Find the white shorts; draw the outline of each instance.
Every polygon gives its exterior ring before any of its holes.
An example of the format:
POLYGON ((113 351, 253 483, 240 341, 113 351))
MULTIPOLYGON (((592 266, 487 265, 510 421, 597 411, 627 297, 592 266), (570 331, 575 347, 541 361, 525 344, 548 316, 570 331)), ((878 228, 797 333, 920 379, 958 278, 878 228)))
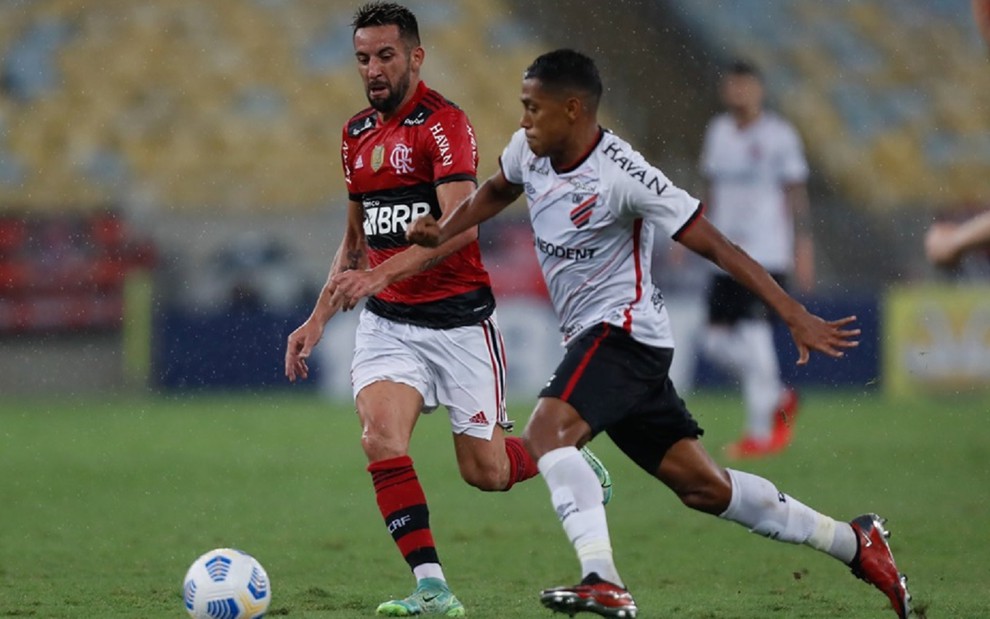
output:
POLYGON ((504 396, 506 366, 503 341, 494 315, 478 324, 450 329, 433 329, 396 322, 362 309, 355 339, 355 349, 351 369, 351 380, 355 399, 364 387, 380 380, 410 385, 424 397, 424 412, 430 412, 442 404, 447 408, 453 432, 487 440, 491 438, 495 424, 510 430, 512 424, 507 420, 504 396))

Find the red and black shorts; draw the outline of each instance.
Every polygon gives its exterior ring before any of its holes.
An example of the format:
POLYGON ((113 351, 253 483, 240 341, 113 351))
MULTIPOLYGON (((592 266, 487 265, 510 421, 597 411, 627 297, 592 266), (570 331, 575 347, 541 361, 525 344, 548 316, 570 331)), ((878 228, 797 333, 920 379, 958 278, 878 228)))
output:
POLYGON ((676 391, 668 375, 674 349, 647 346, 635 340, 623 329, 607 323, 601 323, 587 330, 569 345, 567 352, 547 386, 541 391, 540 396, 558 398, 571 404, 592 429, 593 436, 604 431, 623 452, 650 474, 655 474, 666 452, 680 439, 701 437, 703 431, 692 417, 676 391))

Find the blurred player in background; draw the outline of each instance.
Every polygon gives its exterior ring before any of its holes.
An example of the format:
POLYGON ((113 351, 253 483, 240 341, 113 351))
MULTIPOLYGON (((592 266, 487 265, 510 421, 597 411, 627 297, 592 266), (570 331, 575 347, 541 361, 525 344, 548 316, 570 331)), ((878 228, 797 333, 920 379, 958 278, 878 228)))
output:
POLYGON ((927 258, 932 264, 942 267, 953 267, 968 253, 980 249, 990 249, 990 211, 986 211, 959 223, 947 222, 937 222, 930 227, 925 236, 925 249, 927 258))
MULTIPOLYGON (((926 256, 932 264, 942 267, 955 266, 965 254, 978 249, 990 249, 990 210, 972 217, 961 223, 939 222, 932 225, 927 232, 924 241, 926 256)), ((990 50, 990 0, 971 0, 971 4, 974 21, 982 37, 990 50)))
POLYGON ((581 584, 541 592, 543 605, 569 615, 583 610, 604 616, 634 618, 639 610, 615 567, 599 481, 577 449, 603 430, 627 456, 674 491, 686 506, 738 523, 769 539, 806 544, 847 564, 856 575, 884 591, 902 619, 909 613, 909 595, 886 541, 881 519, 871 513, 844 523, 812 510, 759 476, 718 467, 698 439, 703 433, 667 377, 674 347, 662 295, 650 282, 653 235, 666 234, 724 269, 776 311, 789 327, 803 365, 812 350, 834 357, 857 344, 853 316, 829 322, 813 315, 784 291, 763 267, 720 233, 703 215, 703 204, 675 186, 624 140, 600 128, 596 116, 603 87, 592 59, 568 49, 542 55, 523 73, 521 126, 502 153, 499 170, 440 225, 428 214, 409 227, 408 238, 429 247, 440 246, 501 211, 525 192, 539 259, 567 347, 566 355, 542 392, 523 436, 549 488, 554 508, 581 562, 581 584))
MULTIPOLYGON (((418 581, 413 595, 380 604, 377 614, 389 616, 437 615, 462 616, 465 608, 448 588, 430 528, 426 498, 408 454, 412 431, 420 415, 442 404, 448 409, 457 461, 464 481, 482 490, 501 492, 539 472, 520 439, 503 436, 508 427, 504 399, 505 352, 494 315, 495 305, 488 274, 482 264, 474 226, 435 249, 408 246, 404 230, 412 218, 428 213, 440 218, 476 188, 477 146, 467 115, 419 79, 424 56, 415 16, 407 8, 388 2, 370 2, 358 10, 353 21, 353 45, 370 107, 354 116, 344 125, 342 147, 344 174, 349 193, 348 224, 325 285, 309 318, 289 336, 285 360, 287 377, 292 381, 309 375, 306 360, 322 335, 326 324, 338 310, 349 310, 359 298, 370 296, 360 318, 352 367, 353 389, 362 430, 361 443, 368 459, 378 504, 388 530, 418 581)), ((609 487, 607 473, 588 451, 584 453, 609 487)))
MULTIPOLYGON (((810 292, 814 284, 813 243, 810 231, 807 186, 808 168, 798 134, 786 120, 763 108, 763 85, 757 69, 748 63, 737 61, 730 65, 722 79, 719 92, 726 110, 708 124, 701 157, 701 172, 707 184, 703 197, 713 224, 772 274, 781 286, 785 286, 792 274, 801 292, 810 292)), ((721 270, 711 278, 708 294, 708 328, 702 340, 706 357, 740 381, 747 413, 744 437, 727 447, 727 454, 734 458, 758 457, 782 450, 790 443, 792 426, 797 410, 797 394, 782 382, 773 336, 770 310, 758 296, 721 270)))

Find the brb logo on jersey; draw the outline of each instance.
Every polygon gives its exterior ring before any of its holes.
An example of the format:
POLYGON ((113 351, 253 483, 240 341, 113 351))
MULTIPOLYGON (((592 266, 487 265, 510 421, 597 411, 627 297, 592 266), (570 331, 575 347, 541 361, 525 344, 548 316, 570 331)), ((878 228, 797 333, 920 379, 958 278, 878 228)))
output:
POLYGON ((430 213, 430 205, 425 202, 415 202, 411 205, 403 204, 383 204, 377 200, 369 200, 364 202, 364 220, 363 225, 366 236, 394 234, 404 232, 411 221, 430 213))
POLYGON ((412 149, 408 146, 402 143, 397 143, 391 152, 389 162, 393 169, 399 174, 408 174, 414 172, 414 168, 412 165, 412 149))

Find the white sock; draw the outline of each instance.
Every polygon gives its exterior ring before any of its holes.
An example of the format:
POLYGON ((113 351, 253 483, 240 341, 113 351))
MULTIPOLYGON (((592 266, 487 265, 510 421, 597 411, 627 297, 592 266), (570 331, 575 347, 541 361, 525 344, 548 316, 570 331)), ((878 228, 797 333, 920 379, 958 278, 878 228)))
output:
POLYGON ((778 490, 770 481, 752 474, 728 469, 732 484, 732 495, 729 506, 719 517, 745 525, 750 531, 772 539, 793 543, 803 543, 828 554, 848 564, 854 558, 857 546, 855 534, 849 524, 840 522, 817 512, 778 490))
POLYGON ((426 563, 415 566, 412 571, 417 581, 422 580, 424 578, 434 578, 445 581, 445 577, 441 565, 438 563, 426 563))
POLYGON ((746 352, 747 360, 740 375, 741 384, 747 411, 747 419, 746 428, 748 436, 758 440, 768 440, 771 436, 774 423, 774 415, 780 402, 783 386, 780 376, 779 364, 774 344, 771 324, 764 320, 743 320, 736 325, 736 331, 746 352))
POLYGON ((594 572, 603 579, 620 586, 624 586, 614 564, 604 506, 602 505, 603 493, 596 475, 575 447, 563 447, 548 452, 538 460, 538 467, 549 488, 553 505, 567 535, 575 549, 581 564, 582 578, 594 572))

